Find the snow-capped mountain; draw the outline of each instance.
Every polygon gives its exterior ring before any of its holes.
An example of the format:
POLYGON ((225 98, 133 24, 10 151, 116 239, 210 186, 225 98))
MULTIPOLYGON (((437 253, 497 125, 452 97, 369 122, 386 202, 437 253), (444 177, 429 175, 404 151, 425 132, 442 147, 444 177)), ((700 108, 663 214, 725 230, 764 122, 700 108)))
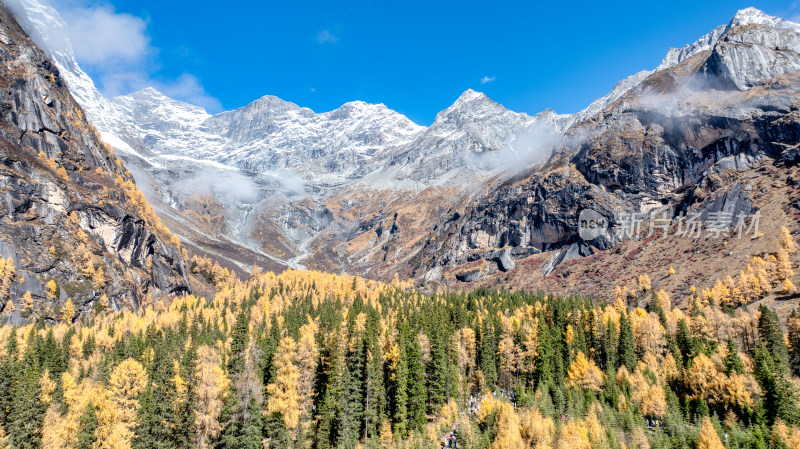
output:
POLYGON ((438 114, 433 124, 413 140, 393 153, 390 165, 394 179, 406 179, 424 183, 441 183, 449 180, 460 182, 457 178, 466 169, 473 175, 480 177, 480 173, 491 173, 495 170, 506 168, 508 160, 519 162, 519 158, 531 157, 529 164, 541 159, 533 154, 537 146, 530 138, 534 133, 543 140, 562 134, 572 119, 572 115, 557 115, 550 109, 532 117, 526 114, 513 112, 488 98, 485 94, 468 89, 449 107, 438 114))
POLYGON ((31 35, 52 57, 65 77, 72 92, 108 144, 161 167, 168 161, 163 156, 179 156, 185 166, 187 158, 218 162, 250 171, 265 172, 288 169, 301 176, 307 185, 337 186, 366 178, 379 179, 382 187, 401 187, 407 184, 405 178, 413 180, 413 184, 438 184, 458 177, 464 167, 480 178, 493 174, 498 163, 476 156, 508 149, 525 141, 531 129, 547 128, 547 134, 562 132, 572 116, 557 116, 547 112, 532 117, 507 110, 483 95, 469 89, 450 107, 440 113, 430 128, 420 126, 382 104, 370 104, 359 101, 350 102, 333 111, 318 113, 272 96, 265 96, 241 108, 211 116, 202 108, 169 98, 153 88, 108 100, 96 88, 91 79, 78 65, 67 37, 67 25, 58 12, 43 0, 16 0, 14 12, 31 35))
POLYGON ((421 230, 408 226, 414 234, 403 239, 382 229, 402 229, 402 214, 399 219, 397 209, 420 214, 419 207, 439 208, 444 200, 429 192, 444 192, 456 203, 468 200, 459 196, 465 184, 490 190, 502 181, 547 161, 554 149, 576 151, 587 139, 610 126, 624 108, 647 99, 644 90, 665 80, 667 86, 681 76, 704 81, 698 90, 745 90, 783 74, 800 71, 800 25, 749 8, 739 11, 728 24, 718 26, 698 40, 679 49, 670 49, 657 69, 638 72, 616 84, 610 92, 576 114, 560 115, 549 109, 532 116, 509 110, 480 93, 468 89, 449 107, 439 113, 431 127, 420 126, 384 105, 352 101, 333 111, 318 113, 273 96, 265 96, 241 108, 213 115, 199 107, 178 101, 151 88, 109 100, 102 96, 74 59, 63 19, 42 0, 15 0, 14 13, 36 42, 51 55, 76 98, 108 144, 123 151, 122 156, 159 212, 170 218, 170 224, 186 231, 181 238, 211 252, 230 245, 250 252, 235 262, 245 265, 265 259, 279 259, 299 265, 303 258, 326 247, 332 269, 349 270, 356 264, 368 264, 372 257, 384 257, 395 241, 393 252, 410 254, 421 241, 421 230), (364 242, 371 242, 386 250, 377 251, 364 242), (673 71, 691 65, 693 72, 673 71))
POLYGON ((127 114, 146 146, 156 154, 182 155, 198 159, 218 161, 236 167, 258 172, 287 169, 306 175, 308 181, 327 180, 341 181, 365 173, 367 163, 388 149, 403 145, 424 129, 403 116, 381 104, 376 105, 358 101, 348 103, 333 111, 319 114, 273 96, 265 96, 241 108, 211 116, 200 108, 170 99, 151 88, 112 100, 127 114))
POLYGON ((98 130, 106 143, 119 150, 131 152, 144 150, 143 146, 137 145, 138 135, 130 125, 129 118, 98 91, 93 81, 80 67, 74 55, 73 49, 68 38, 67 24, 57 10, 44 1, 36 0, 15 0, 6 3, 19 23, 31 37, 48 55, 58 67, 62 76, 66 81, 73 97, 81 104, 89 120, 98 130))
POLYGON ((711 63, 704 67, 705 71, 712 74, 738 89, 743 90, 759 82, 780 74, 800 70, 797 58, 797 40, 800 25, 781 18, 771 16, 753 7, 749 7, 738 11, 728 24, 718 26, 694 42, 679 48, 671 48, 655 70, 645 70, 632 75, 616 84, 610 93, 593 101, 588 107, 574 115, 576 123, 590 118, 604 109, 635 87, 652 74, 675 66, 704 51, 715 51, 711 63), (742 37, 742 33, 754 33, 757 37, 755 41, 742 37), (723 45, 717 45, 722 37, 726 37, 723 45), (729 68, 719 68, 720 64, 729 68))
POLYGON ((717 82, 720 87, 744 90, 759 84, 768 79, 787 73, 792 73, 800 70, 800 25, 778 18, 770 16, 754 8, 748 8, 737 13, 728 26, 728 28, 711 49, 711 55, 701 69, 711 81, 717 82))

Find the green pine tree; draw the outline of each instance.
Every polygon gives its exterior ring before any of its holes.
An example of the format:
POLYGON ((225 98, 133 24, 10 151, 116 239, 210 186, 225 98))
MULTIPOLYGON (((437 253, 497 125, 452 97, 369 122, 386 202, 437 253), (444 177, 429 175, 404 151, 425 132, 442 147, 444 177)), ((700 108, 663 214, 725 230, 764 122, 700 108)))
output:
POLYGON ((637 358, 635 350, 634 338, 631 325, 627 316, 624 312, 620 318, 620 327, 618 349, 618 367, 624 365, 632 373, 637 363, 637 358))
MULTIPOLYGON (((20 449, 39 449, 41 442, 43 420, 46 408, 39 398, 40 386, 39 381, 40 373, 36 364, 27 364, 24 360, 22 366, 23 372, 19 378, 18 383, 13 389, 11 408, 7 418, 6 430, 9 436, 12 447, 20 449)), ((25 358, 30 361, 30 357, 25 358)))
POLYGON ((727 343, 727 353, 723 361, 724 362, 725 370, 725 375, 731 375, 732 373, 741 374, 745 374, 745 367, 741 359, 738 354, 738 350, 730 337, 727 343))
POLYGON ((425 386, 425 370, 421 352, 418 341, 413 335, 409 335, 406 341, 406 352, 408 356, 408 368, 409 372, 408 387, 408 405, 407 405, 409 425, 409 430, 416 429, 421 429, 427 422, 426 412, 427 396, 427 392, 425 386))
POLYGON ((81 416, 79 422, 79 431, 77 435, 75 449, 92 449, 97 439, 96 435, 96 431, 98 424, 95 407, 93 403, 89 402, 84 412, 81 416))
POLYGON ((785 342, 779 319, 776 313, 765 306, 759 306, 760 315, 758 325, 760 339, 766 346, 776 363, 788 366, 789 362, 789 358, 788 349, 785 342))

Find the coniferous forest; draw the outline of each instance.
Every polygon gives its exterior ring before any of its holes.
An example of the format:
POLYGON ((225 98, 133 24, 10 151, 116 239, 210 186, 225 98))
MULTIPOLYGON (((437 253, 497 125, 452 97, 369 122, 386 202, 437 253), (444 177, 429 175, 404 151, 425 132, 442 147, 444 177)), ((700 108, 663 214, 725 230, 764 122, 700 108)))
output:
POLYGON ((766 308, 730 308, 709 291, 692 294, 686 311, 673 306, 673 298, 643 281, 634 289, 621 289, 610 301, 519 292, 478 290, 467 293, 421 294, 404 282, 379 283, 356 277, 290 270, 279 275, 254 271, 245 281, 205 259, 192 266, 216 287, 213 299, 186 296, 143 306, 137 311, 110 311, 100 302, 90 315, 72 319, 74 311, 62 310, 62 321, 0 327, 0 429, 3 447, 16 448, 370 448, 436 448, 445 444, 462 448, 800 448, 800 314, 792 313, 783 326, 776 313, 766 308))

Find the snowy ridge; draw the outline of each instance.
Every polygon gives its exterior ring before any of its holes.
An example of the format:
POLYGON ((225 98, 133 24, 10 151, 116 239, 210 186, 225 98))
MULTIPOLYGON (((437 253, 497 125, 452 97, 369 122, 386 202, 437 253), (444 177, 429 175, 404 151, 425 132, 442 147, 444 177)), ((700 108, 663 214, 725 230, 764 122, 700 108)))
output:
POLYGON ((130 144, 135 142, 137 138, 134 131, 128 124, 128 118, 123 114, 97 90, 92 79, 81 69, 75 58, 73 50, 68 38, 67 25, 59 13, 52 7, 37 0, 15 0, 7 5, 23 28, 31 37, 50 57, 59 69, 61 76, 65 79, 71 93, 84 109, 90 122, 96 127, 105 141, 117 149, 129 152, 135 152, 130 144))
POLYGON ((602 127, 604 113, 613 114, 616 103, 638 89, 654 73, 672 68, 705 51, 709 55, 699 70, 713 82, 706 85, 716 89, 747 89, 783 73, 800 70, 800 25, 748 8, 738 12, 727 25, 721 25, 687 46, 669 51, 655 71, 644 70, 619 81, 610 92, 575 114, 560 115, 549 109, 534 115, 513 112, 478 92, 469 89, 438 115, 430 127, 420 126, 382 104, 351 101, 332 111, 319 113, 273 96, 264 96, 243 107, 214 115, 199 107, 173 99, 152 88, 107 100, 78 65, 67 37, 67 24, 45 0, 13 0, 13 12, 34 40, 51 55, 74 96, 107 143, 126 152, 125 162, 162 215, 185 227, 181 238, 215 240, 217 231, 230 241, 255 252, 262 252, 262 243, 276 243, 275 235, 285 236, 286 246, 274 252, 294 264, 318 249, 311 245, 328 225, 346 230, 355 225, 329 211, 327 201, 354 191, 375 189, 420 191, 430 186, 484 186, 542 163, 565 141, 578 139, 583 129, 570 130, 579 123, 595 119, 602 127), (196 196, 220 208, 221 232, 196 217, 206 214, 205 203, 198 204, 196 196), (261 230, 271 231, 267 240, 255 241, 261 230))
MULTIPOLYGON (((800 70, 800 61, 795 50, 800 49, 797 36, 800 31, 800 25, 781 18, 771 16, 755 8, 750 7, 738 11, 727 25, 720 25, 694 42, 679 49, 671 48, 656 69, 652 71, 641 71, 617 83, 609 94, 595 100, 585 109, 576 114, 576 123, 589 119, 638 86, 651 74, 673 67, 703 51, 712 51, 712 59, 715 57, 727 65, 723 78, 729 78, 727 82, 742 90, 746 89, 762 81, 784 73, 800 70), (749 42, 737 41, 735 35, 739 27, 754 27, 752 33, 757 34, 757 38, 749 42), (724 48, 723 38, 731 39, 735 44, 724 48), (734 48, 736 43, 747 44, 745 48, 734 48), (753 48, 755 43, 759 48, 753 48)), ((706 72, 714 72, 707 65, 706 72)))

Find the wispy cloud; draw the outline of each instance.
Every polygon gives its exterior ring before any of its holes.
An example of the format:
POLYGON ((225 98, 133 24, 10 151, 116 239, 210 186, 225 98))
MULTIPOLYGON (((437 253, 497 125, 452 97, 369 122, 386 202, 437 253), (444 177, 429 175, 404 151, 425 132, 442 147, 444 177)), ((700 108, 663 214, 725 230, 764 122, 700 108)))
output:
POLYGON ((338 41, 338 37, 328 30, 322 30, 317 36, 317 41, 320 45, 328 43, 335 43, 338 41))
POLYGON ((137 72, 111 72, 102 74, 97 81, 102 85, 103 93, 107 98, 123 95, 149 87, 153 87, 170 98, 178 99, 187 103, 201 107, 212 113, 221 112, 223 108, 219 100, 206 92, 201 83, 195 76, 185 73, 174 79, 163 80, 154 78, 145 73, 137 72))
POLYGON ((147 22, 142 18, 123 13, 116 12, 110 4, 100 6, 78 7, 65 10, 63 14, 69 25, 69 38, 77 59, 83 63, 106 68, 121 63, 132 63, 139 62, 153 52, 150 46, 150 37, 146 32, 147 22))
MULTIPOLYGON (((152 45, 146 19, 118 11, 106 0, 38 0, 38 2, 56 9, 66 23, 66 28, 57 23, 48 25, 48 30, 42 33, 40 45, 54 53, 72 50, 79 64, 92 74, 94 82, 104 95, 108 97, 125 94, 151 86, 174 98, 206 108, 211 112, 219 112, 222 108, 220 102, 205 91, 199 79, 187 72, 174 77, 165 78, 157 75, 159 49, 152 45)), ((6 0, 17 16, 30 16, 29 22, 35 23, 40 15, 35 9, 37 3, 24 0, 6 0)), ((184 59, 189 56, 189 50, 183 47, 184 59)), ((38 37, 40 33, 31 33, 38 37)))
POLYGON ((495 76, 485 76, 481 78, 480 83, 481 85, 494 82, 496 78, 495 76))

